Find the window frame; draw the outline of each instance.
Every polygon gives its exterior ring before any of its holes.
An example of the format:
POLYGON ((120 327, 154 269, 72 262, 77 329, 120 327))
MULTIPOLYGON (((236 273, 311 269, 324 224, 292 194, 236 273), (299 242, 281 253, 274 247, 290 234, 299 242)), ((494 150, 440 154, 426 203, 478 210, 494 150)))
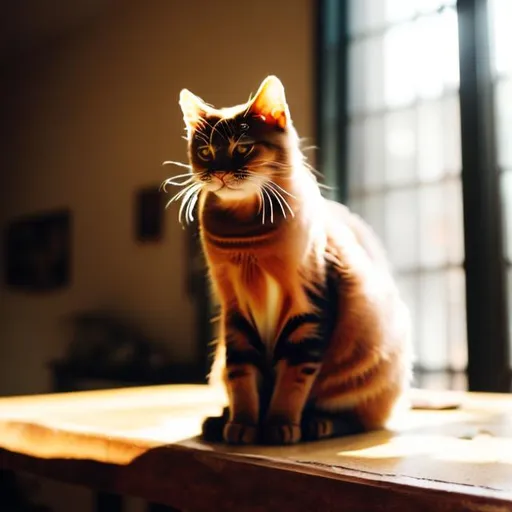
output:
MULTIPOLYGON (((458 17, 459 63, 460 81, 459 92, 461 135, 463 223, 465 256, 463 265, 466 281, 466 321, 468 353, 467 377, 468 389, 474 391, 511 392, 512 372, 509 363, 509 340, 507 282, 507 267, 504 249, 503 212, 500 193, 499 174, 496 158, 496 129, 494 109, 494 87, 491 69, 491 47, 489 37, 488 0, 458 0, 455 5, 458 17)), ((335 198, 343 203, 347 201, 348 168, 347 153, 348 100, 347 95, 348 51, 348 0, 320 0, 317 5, 316 34, 317 75, 316 90, 316 133, 319 149, 317 162, 320 170, 324 171, 326 159, 321 142, 325 140, 325 105, 323 99, 326 83, 327 30, 326 23, 329 19, 329 4, 336 2, 335 32, 328 35, 334 43, 337 67, 336 74, 336 128, 335 173, 326 177, 337 190, 335 198)))

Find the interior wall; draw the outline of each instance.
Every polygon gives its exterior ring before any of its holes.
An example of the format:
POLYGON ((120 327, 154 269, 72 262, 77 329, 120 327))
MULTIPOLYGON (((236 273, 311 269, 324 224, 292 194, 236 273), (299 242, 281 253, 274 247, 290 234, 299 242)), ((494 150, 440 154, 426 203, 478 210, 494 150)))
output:
POLYGON ((161 183, 174 169, 160 165, 166 159, 182 160, 186 159, 183 123, 177 100, 180 88, 187 87, 212 104, 222 106, 245 101, 267 74, 276 74, 283 80, 296 126, 302 136, 313 137, 313 0, 261 0, 257 2, 153 0, 149 2, 129 1, 93 22, 3 66, 3 121, 0 146, 2 153, 0 184, 0 228, 19 215, 42 212, 68 206, 73 214, 72 243, 72 281, 69 287, 57 292, 34 294, 15 292, 0 284, 0 395, 48 391, 49 380, 46 362, 62 353, 70 337, 63 321, 69 314, 91 308, 109 307, 137 321, 150 335, 168 342, 177 361, 188 362, 195 358, 193 302, 185 291, 185 263, 184 232, 177 221, 176 206, 166 211, 164 240, 159 244, 139 245, 133 237, 133 197, 138 187, 161 183))

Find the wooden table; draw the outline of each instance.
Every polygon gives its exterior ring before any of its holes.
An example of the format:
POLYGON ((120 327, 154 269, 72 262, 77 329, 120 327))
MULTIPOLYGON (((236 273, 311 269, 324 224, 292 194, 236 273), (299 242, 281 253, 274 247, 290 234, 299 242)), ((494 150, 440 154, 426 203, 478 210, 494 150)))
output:
POLYGON ((94 489, 141 497, 150 501, 168 504, 185 511, 365 511, 479 511, 492 512, 512 510, 512 395, 458 394, 463 404, 459 409, 442 411, 412 411, 390 423, 389 430, 340 439, 288 447, 265 447, 233 448, 203 444, 196 438, 203 416, 220 413, 224 396, 205 386, 174 386, 141 388, 0 399, 0 467, 82 485, 94 489))

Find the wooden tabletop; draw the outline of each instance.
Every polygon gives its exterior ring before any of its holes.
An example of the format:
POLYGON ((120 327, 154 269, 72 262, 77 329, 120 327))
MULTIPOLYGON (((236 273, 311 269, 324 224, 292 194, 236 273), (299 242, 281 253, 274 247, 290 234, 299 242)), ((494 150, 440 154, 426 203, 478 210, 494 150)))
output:
POLYGON ((0 467, 17 470, 90 487, 144 498, 151 501, 165 503, 186 511, 366 511, 479 511, 492 512, 512 510, 512 395, 458 394, 453 397, 462 403, 459 409, 439 411, 411 411, 395 420, 386 431, 288 447, 258 447, 236 448, 203 444, 197 438, 202 418, 219 413, 224 402, 224 396, 205 386, 160 386, 152 387, 0 399, 0 467))

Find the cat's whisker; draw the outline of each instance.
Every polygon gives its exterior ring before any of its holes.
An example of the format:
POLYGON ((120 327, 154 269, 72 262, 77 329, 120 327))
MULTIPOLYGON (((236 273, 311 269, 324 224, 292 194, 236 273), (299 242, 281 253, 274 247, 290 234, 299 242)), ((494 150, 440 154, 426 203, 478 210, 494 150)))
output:
POLYGON ((256 183, 259 187, 258 193, 259 199, 259 205, 257 213, 258 214, 263 211, 262 216, 262 224, 264 224, 265 218, 265 200, 262 191, 263 184, 261 182, 261 178, 257 173, 252 173, 243 167, 242 169, 239 169, 244 172, 246 175, 244 179, 252 183, 256 183))
POLYGON ((182 190, 178 192, 169 200, 168 205, 173 202, 179 200, 183 195, 187 193, 187 191, 195 184, 190 184, 182 190))
POLYGON ((243 171, 246 175, 247 176, 251 177, 255 177, 259 178, 260 176, 260 174, 247 168, 244 168, 243 171))
POLYGON ((186 216, 187 222, 191 223, 192 221, 193 223, 194 219, 193 211, 198 199, 200 189, 198 189, 194 194, 190 200, 187 207, 186 216))
POLYGON ((205 122, 212 128, 209 139, 209 144, 212 145, 213 135, 214 135, 216 131, 225 141, 229 143, 229 141, 227 137, 217 128, 217 124, 218 125, 224 121, 224 120, 225 119, 221 118, 213 125, 209 122, 206 119, 205 122))
POLYGON ((267 191, 269 191, 276 199, 281 209, 283 216, 285 219, 287 218, 285 210, 280 198, 276 193, 276 191, 270 187, 269 187, 267 183, 266 187, 267 191))
POLYGON ((273 183, 271 184, 276 187, 283 193, 294 199, 296 199, 296 197, 292 194, 283 188, 273 181, 269 179, 269 183, 273 183))
POLYGON ((251 168, 252 167, 266 167, 264 166, 271 167, 277 167, 281 169, 291 169, 293 166, 279 162, 274 161, 270 160, 257 160, 250 163, 251 168))
POLYGON ((192 165, 188 164, 182 162, 169 160, 167 160, 163 162, 162 165, 174 165, 188 169, 192 169, 192 165))
POLYGON ((262 224, 266 223, 265 222, 266 207, 265 202, 265 198, 261 189, 260 189, 259 193, 260 197, 260 212, 262 209, 262 224))
POLYGON ((252 92, 249 96, 248 103, 248 105, 246 109, 242 115, 244 116, 242 117, 246 117, 250 110, 252 106, 252 101, 253 97, 252 92))
POLYGON ((183 189, 176 193, 168 202, 166 206, 166 208, 173 202, 178 200, 184 195, 192 188, 196 186, 203 186, 199 183, 195 182, 187 186, 183 189))
MULTIPOLYGON (((267 182, 267 184, 276 196, 277 197, 279 202, 279 198, 282 200, 289 211, 292 217, 295 217, 295 213, 286 199, 279 191, 273 188, 272 189, 272 185, 276 185, 276 184, 270 181, 271 182, 267 182)), ((286 219, 286 215, 283 210, 283 214, 286 219)))
POLYGON ((268 199, 270 208, 270 218, 272 225, 274 220, 273 205, 272 200, 268 192, 264 186, 261 189, 268 199))
POLYGON ((194 177, 190 177, 190 178, 180 182, 176 181, 174 181, 174 178, 169 178, 164 181, 160 187, 160 190, 164 189, 164 192, 167 192, 167 186, 169 185, 182 187, 190 184, 194 182, 196 182, 195 181, 194 177))
POLYGON ((246 134, 245 133, 241 133, 235 142, 234 145, 238 144, 243 137, 246 137, 246 134))
POLYGON ((204 144, 208 145, 209 143, 208 137, 200 131, 196 131, 194 136, 201 140, 204 144))
POLYGON ((305 162, 304 160, 303 165, 313 173, 322 178, 324 178, 324 176, 321 172, 316 169, 310 164, 306 161, 305 162))
POLYGON ((182 178, 187 177, 191 177, 195 176, 190 172, 186 172, 188 173, 179 174, 179 175, 172 176, 167 180, 173 180, 182 178))
MULTIPOLYGON (((180 211, 183 211, 185 215, 185 222, 189 223, 191 214, 190 209, 191 204, 194 198, 201 188, 196 187, 190 189, 188 194, 183 197, 182 203, 180 206, 180 211)), ((181 221, 181 216, 179 212, 180 223, 181 221)))
POLYGON ((265 224, 267 216, 267 212, 266 214, 267 209, 266 202, 266 198, 262 191, 263 203, 263 216, 262 220, 263 224, 265 224))
POLYGON ((188 189, 182 200, 179 210, 178 217, 180 223, 182 223, 182 216, 187 204, 194 196, 199 190, 203 186, 200 184, 196 183, 188 189))
MULTIPOLYGON (((269 190, 271 190, 273 194, 276 198, 280 205, 283 210, 283 214, 286 219, 286 214, 283 207, 281 200, 283 201, 285 206, 293 217, 295 216, 293 210, 283 195, 283 193, 294 199, 297 199, 294 195, 287 191, 272 180, 269 180, 262 184, 260 183, 260 179, 254 180, 251 181, 256 181, 263 187, 267 186, 269 190)), ((246 172, 246 178, 249 182, 253 178, 259 178, 259 174, 244 168, 244 172, 246 172)))

